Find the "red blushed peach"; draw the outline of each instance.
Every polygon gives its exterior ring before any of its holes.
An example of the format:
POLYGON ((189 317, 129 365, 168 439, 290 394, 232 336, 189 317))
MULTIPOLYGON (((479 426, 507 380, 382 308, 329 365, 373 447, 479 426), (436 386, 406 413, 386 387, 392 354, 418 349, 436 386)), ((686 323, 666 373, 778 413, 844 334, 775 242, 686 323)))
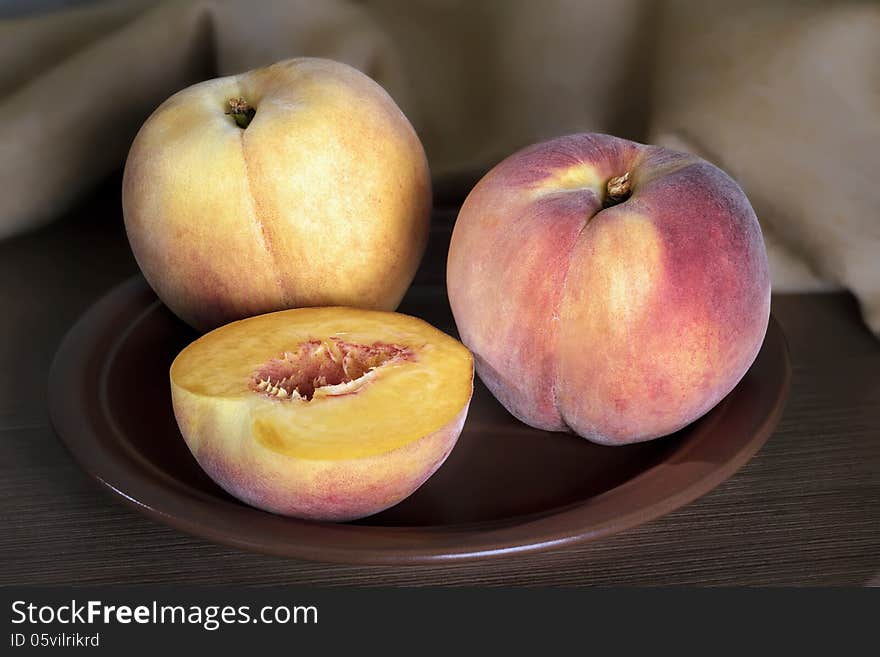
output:
POLYGON ((478 183, 466 200, 457 219, 449 252, 447 280, 450 302, 463 343, 474 352, 478 374, 507 410, 526 423, 545 430, 571 431, 601 444, 623 444, 647 440, 674 432, 706 413, 733 389, 753 362, 763 341, 769 317, 770 291, 767 257, 758 221, 743 191, 725 172, 695 156, 599 134, 576 134, 529 147, 502 161, 478 183))
POLYGON ((473 367, 472 356, 462 344, 422 321, 402 314, 342 308, 314 308, 276 312, 228 324, 203 336, 180 353, 170 370, 173 407, 183 438, 202 469, 222 488, 248 504, 275 513, 313 520, 342 521, 364 517, 392 506, 411 494, 443 464, 462 430, 472 393, 473 367))

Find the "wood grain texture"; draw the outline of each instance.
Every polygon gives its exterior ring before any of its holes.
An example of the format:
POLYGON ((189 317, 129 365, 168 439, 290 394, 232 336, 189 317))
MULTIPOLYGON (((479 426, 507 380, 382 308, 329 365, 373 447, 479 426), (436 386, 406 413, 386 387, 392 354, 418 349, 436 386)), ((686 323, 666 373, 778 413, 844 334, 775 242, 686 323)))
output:
MULTIPOLYGON (((794 369, 793 386, 786 412, 774 436, 756 457, 736 475, 699 501, 649 524, 594 543, 540 554, 486 562, 428 566, 345 566, 295 561, 244 553, 189 537, 131 512, 100 490, 73 462, 55 436, 46 416, 46 377, 54 351, 70 324, 100 295, 137 270, 124 239, 116 178, 65 220, 47 229, 0 244, 0 516, 0 584, 152 583, 370 585, 452 585, 723 584, 863 585, 880 580, 880 345, 861 323, 855 300, 847 294, 777 295, 772 309, 789 339, 794 369)), ((415 284, 429 286, 443 285, 446 246, 455 211, 438 211, 428 254, 415 284)))

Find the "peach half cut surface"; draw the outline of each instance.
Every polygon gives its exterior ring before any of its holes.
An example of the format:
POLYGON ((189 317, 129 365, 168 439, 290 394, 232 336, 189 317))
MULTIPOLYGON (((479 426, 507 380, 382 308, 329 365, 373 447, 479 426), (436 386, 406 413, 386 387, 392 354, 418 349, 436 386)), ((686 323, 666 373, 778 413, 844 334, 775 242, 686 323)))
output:
POLYGON ((172 363, 170 374, 174 412, 184 440, 201 467, 218 485, 243 502, 266 511, 310 520, 347 521, 377 513, 408 497, 440 467, 454 447, 463 426, 473 390, 473 361, 470 352, 458 341, 419 319, 398 313, 334 307, 280 311, 234 322, 208 333, 185 348, 172 363))

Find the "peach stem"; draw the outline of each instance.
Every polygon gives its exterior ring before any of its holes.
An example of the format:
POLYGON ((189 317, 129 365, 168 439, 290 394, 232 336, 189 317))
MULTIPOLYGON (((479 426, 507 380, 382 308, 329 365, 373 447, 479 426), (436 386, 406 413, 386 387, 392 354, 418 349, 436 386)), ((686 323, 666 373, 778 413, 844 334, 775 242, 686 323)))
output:
POLYGON ((225 113, 232 116, 238 127, 243 129, 247 128, 251 121, 255 115, 255 109, 248 104, 242 97, 229 99, 228 102, 230 109, 225 113))
POLYGON ((606 208, 617 204, 625 200, 630 196, 632 186, 631 173, 627 172, 620 176, 613 177, 607 181, 606 190, 606 196, 604 204, 606 208))

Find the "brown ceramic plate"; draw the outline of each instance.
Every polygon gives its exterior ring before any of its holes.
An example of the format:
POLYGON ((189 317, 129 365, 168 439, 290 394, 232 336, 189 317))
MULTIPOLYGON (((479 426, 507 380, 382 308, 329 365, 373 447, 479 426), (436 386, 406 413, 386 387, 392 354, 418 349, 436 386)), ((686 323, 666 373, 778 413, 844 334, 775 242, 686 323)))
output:
MULTIPOLYGON (((183 442, 172 414, 167 368, 180 349, 197 337, 162 305, 139 276, 119 286, 88 311, 67 335, 53 363, 49 383, 51 419, 63 442, 84 469, 119 498, 150 517, 197 536, 247 550, 308 559, 357 563, 405 563, 497 557, 510 553, 536 551, 601 537, 648 521, 685 504, 712 489, 739 469, 766 441, 780 417, 791 378, 786 342, 776 322, 772 320, 762 349, 754 365, 734 391, 705 417, 675 435, 643 444, 617 448, 597 446, 572 435, 548 433, 529 428, 511 417, 478 381, 461 440, 444 466, 410 498, 381 514, 350 524, 313 523, 282 517, 251 508, 229 496, 202 473, 183 442)), ((421 316, 450 333, 455 330, 443 291, 413 289, 400 311, 421 316)))

